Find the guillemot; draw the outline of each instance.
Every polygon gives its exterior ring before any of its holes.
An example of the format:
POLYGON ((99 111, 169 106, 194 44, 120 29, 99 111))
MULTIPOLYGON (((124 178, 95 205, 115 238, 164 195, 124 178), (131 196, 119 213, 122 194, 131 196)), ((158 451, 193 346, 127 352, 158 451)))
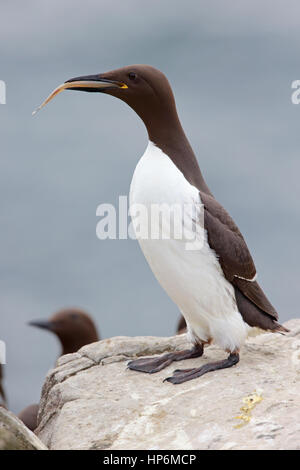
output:
MULTIPOLYGON (((34 326, 53 333, 59 340, 61 347, 60 355, 75 353, 83 346, 100 340, 95 324, 91 316, 81 309, 75 308, 66 308, 54 313, 48 320, 37 320, 29 322, 29 326, 34 326)), ((39 408, 39 404, 32 404, 23 409, 18 415, 18 417, 30 430, 34 431, 37 427, 37 421, 39 408)))
POLYGON ((3 373, 2 366, 0 363, 0 406, 4 406, 6 403, 6 397, 3 384, 3 373))
POLYGON ((95 323, 89 314, 82 310, 77 308, 65 308, 55 313, 47 320, 38 320, 30 321, 29 325, 46 330, 55 334, 59 341, 61 346, 61 355, 77 352, 83 346, 100 340, 95 323))
MULTIPOLYGON (((278 322, 278 315, 256 280, 256 268, 246 243, 239 229, 228 213, 215 198, 204 180, 195 155, 180 123, 172 90, 166 76, 160 71, 148 65, 132 65, 101 74, 82 76, 70 79, 56 89, 38 109, 64 88, 89 92, 101 92, 117 97, 129 105, 140 117, 147 128, 149 143, 135 170, 130 189, 130 204, 140 204, 147 207, 157 203, 171 205, 176 203, 202 207, 204 220, 202 247, 198 250, 188 251, 183 240, 172 238, 167 240, 139 239, 140 246, 155 276, 182 313, 186 321, 188 333, 194 345, 191 350, 177 351, 153 358, 142 358, 129 362, 128 369, 148 373, 158 372, 173 362, 201 356, 205 345, 214 341, 229 354, 227 359, 191 369, 177 370, 165 380, 174 384, 180 383, 199 377, 208 372, 233 366, 239 361, 239 353, 251 326, 274 332, 287 332, 278 322)), ((193 223, 200 226, 200 220, 194 218, 193 223)))

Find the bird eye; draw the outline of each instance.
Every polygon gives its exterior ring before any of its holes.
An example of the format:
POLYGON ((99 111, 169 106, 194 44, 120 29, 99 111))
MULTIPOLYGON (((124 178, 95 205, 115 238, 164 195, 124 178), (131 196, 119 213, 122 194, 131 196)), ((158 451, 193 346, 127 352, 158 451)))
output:
POLYGON ((135 80, 136 78, 136 74, 134 72, 130 72, 128 75, 129 79, 131 80, 135 80))

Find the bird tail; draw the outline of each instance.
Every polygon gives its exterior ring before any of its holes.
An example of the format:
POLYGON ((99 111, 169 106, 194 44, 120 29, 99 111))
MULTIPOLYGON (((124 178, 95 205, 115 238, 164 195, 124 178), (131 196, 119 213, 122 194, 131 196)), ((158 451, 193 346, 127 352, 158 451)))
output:
POLYGON ((242 293, 240 289, 235 286, 235 293, 238 309, 242 316, 244 320, 249 326, 253 327, 257 327, 263 330, 284 334, 289 332, 289 330, 277 322, 277 318, 275 318, 261 309, 252 301, 242 293))
POLYGON ((288 333, 291 331, 282 325, 276 322, 274 322, 275 324, 275 328, 269 331, 271 331, 271 332, 283 334, 288 333))

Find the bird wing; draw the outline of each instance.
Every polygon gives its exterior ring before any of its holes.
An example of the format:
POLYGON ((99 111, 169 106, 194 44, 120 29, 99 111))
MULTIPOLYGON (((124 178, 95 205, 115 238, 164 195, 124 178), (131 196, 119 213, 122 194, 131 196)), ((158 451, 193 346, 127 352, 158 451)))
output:
POLYGON ((217 256, 225 277, 228 281, 238 288, 244 295, 263 311, 275 319, 278 319, 278 314, 267 298, 257 282, 255 281, 256 271, 255 265, 246 243, 236 224, 227 212, 215 198, 203 192, 200 192, 200 197, 204 207, 204 225, 207 232, 207 236, 209 245, 215 252, 217 256))

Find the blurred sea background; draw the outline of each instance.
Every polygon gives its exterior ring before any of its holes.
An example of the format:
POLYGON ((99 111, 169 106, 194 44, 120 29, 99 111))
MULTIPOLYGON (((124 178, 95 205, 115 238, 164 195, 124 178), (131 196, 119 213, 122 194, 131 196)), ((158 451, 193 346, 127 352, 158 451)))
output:
POLYGON ((130 240, 99 241, 96 236, 96 207, 103 202, 117 204, 119 195, 127 195, 134 169, 147 144, 147 136, 142 123, 131 109, 121 102, 105 95, 70 92, 62 93, 33 119, 31 112, 57 85, 74 76, 103 72, 129 64, 148 63, 165 72, 173 87, 180 117, 211 190, 237 222, 247 241, 256 263, 259 281, 278 310, 282 322, 298 315, 300 273, 299 266, 299 237, 300 107, 291 103, 291 83, 299 78, 300 3, 296 1, 243 0, 239 1, 144 1, 46 0, 1 1, 0 12, 0 77, 7 85, 7 105, 0 105, 0 227, 0 338, 7 344, 7 364, 5 368, 5 382, 10 408, 16 412, 39 399, 41 386, 48 369, 52 367, 60 350, 55 337, 46 332, 27 326, 27 321, 46 318, 62 307, 77 306, 87 310, 96 321, 102 337, 121 335, 173 335, 180 313, 153 277, 136 241, 130 240))

